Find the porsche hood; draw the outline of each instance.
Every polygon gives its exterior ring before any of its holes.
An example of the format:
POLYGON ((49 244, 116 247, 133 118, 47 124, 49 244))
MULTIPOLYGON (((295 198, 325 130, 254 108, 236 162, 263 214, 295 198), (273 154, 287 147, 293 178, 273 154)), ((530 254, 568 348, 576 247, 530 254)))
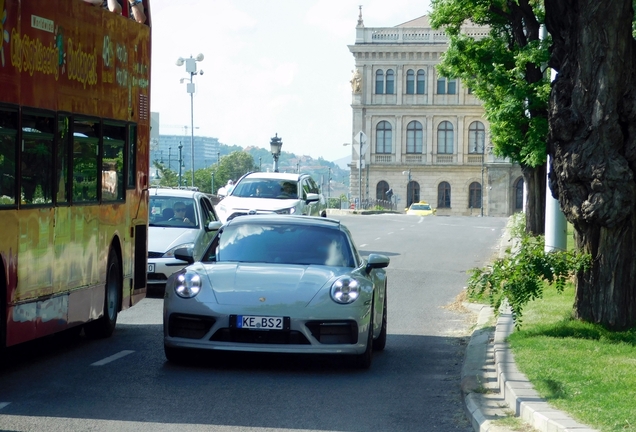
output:
POLYGON ((253 306, 267 304, 308 304, 320 290, 338 276, 345 273, 347 269, 341 271, 336 267, 285 265, 242 263, 217 263, 210 265, 205 265, 209 281, 219 304, 253 306))

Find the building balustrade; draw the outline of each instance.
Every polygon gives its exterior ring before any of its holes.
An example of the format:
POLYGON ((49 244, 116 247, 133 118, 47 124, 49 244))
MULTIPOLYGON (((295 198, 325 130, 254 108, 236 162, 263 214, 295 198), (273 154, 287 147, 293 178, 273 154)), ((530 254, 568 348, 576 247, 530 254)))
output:
POLYGON ((482 154, 468 154, 466 158, 466 163, 472 165, 480 165, 482 164, 484 159, 482 154))
POLYGON ((451 164, 456 163, 455 160, 455 156, 451 154, 438 154, 433 156, 435 156, 435 163, 438 164, 451 164))
MULTIPOLYGON (((409 27, 397 28, 386 28, 367 28, 359 29, 358 37, 355 43, 448 43, 449 39, 444 31, 409 27), (359 33, 362 29, 362 34, 359 33)), ((488 34, 485 30, 476 28, 461 32, 478 40, 482 38, 488 34)))
POLYGON ((409 165, 419 164, 423 164, 426 163, 426 156, 421 154, 407 154, 402 157, 403 161, 402 163, 409 165))
POLYGON ((394 160, 394 155, 392 154, 374 154, 373 157, 373 162, 376 163, 392 163, 394 160))

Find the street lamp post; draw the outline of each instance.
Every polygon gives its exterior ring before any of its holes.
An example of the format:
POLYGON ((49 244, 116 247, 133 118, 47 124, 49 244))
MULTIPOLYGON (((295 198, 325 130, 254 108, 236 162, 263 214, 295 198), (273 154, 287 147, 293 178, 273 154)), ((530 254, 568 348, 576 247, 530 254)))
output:
MULTIPOLYGON (((406 190, 407 202, 407 207, 409 207, 412 203, 413 202, 409 202, 409 186, 411 182, 411 170, 410 167, 407 171, 403 171, 402 173, 403 175, 407 175, 407 186, 406 190)), ((410 194, 413 195, 413 193, 410 194)), ((413 198, 412 195, 411 198, 413 198)))
POLYGON ((275 137, 271 138, 270 142, 271 152, 272 155, 274 160, 274 172, 279 172, 278 161, 279 158, 281 153, 282 144, 282 139, 278 137, 276 132, 275 137))
POLYGON ((179 163, 178 183, 179 188, 181 188, 182 184, 182 161, 183 163, 182 154, 182 150, 183 146, 181 142, 179 142, 179 147, 178 145, 179 153, 179 159, 178 163, 179 163))
POLYGON ((259 156, 259 172, 262 172, 262 157, 259 156))
POLYGON ((187 91, 190 95, 191 103, 191 167, 192 171, 191 182, 191 186, 194 187, 194 136, 193 113, 193 97, 195 90, 195 86, 193 82, 193 76, 199 74, 203 74, 203 71, 198 72, 197 69, 196 62, 201 62, 204 58, 203 54, 199 53, 194 59, 191 55, 188 59, 179 58, 176 62, 176 66, 181 66, 185 63, 186 72, 190 74, 190 81, 187 85, 187 91))

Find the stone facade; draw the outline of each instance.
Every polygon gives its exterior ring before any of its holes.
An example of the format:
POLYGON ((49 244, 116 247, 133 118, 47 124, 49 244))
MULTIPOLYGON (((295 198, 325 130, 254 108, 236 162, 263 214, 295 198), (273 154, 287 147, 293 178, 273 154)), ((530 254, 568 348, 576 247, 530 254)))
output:
MULTIPOLYGON (((355 59, 355 68, 352 72, 352 130, 351 197, 357 200, 361 195, 363 203, 386 199, 385 191, 390 188, 398 209, 402 210, 414 201, 426 200, 442 215, 507 216, 522 209, 523 182, 519 166, 493 156, 490 151, 489 127, 480 101, 458 80, 452 80, 439 76, 435 68, 448 45, 445 32, 431 29, 426 15, 393 28, 366 28, 360 15, 356 29, 356 43, 348 47, 355 59), (366 140, 361 165, 358 143, 366 140)), ((484 27, 464 27, 465 32, 477 37, 486 34, 484 27)))

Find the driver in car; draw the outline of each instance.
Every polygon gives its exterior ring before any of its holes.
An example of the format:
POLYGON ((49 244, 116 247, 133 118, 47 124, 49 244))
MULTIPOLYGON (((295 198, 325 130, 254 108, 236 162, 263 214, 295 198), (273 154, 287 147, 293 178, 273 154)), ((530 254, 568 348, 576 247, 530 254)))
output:
POLYGON ((187 218, 186 215, 186 207, 184 202, 180 201, 178 201, 173 205, 173 209, 175 214, 173 218, 169 219, 172 221, 182 221, 191 225, 195 224, 187 218))

